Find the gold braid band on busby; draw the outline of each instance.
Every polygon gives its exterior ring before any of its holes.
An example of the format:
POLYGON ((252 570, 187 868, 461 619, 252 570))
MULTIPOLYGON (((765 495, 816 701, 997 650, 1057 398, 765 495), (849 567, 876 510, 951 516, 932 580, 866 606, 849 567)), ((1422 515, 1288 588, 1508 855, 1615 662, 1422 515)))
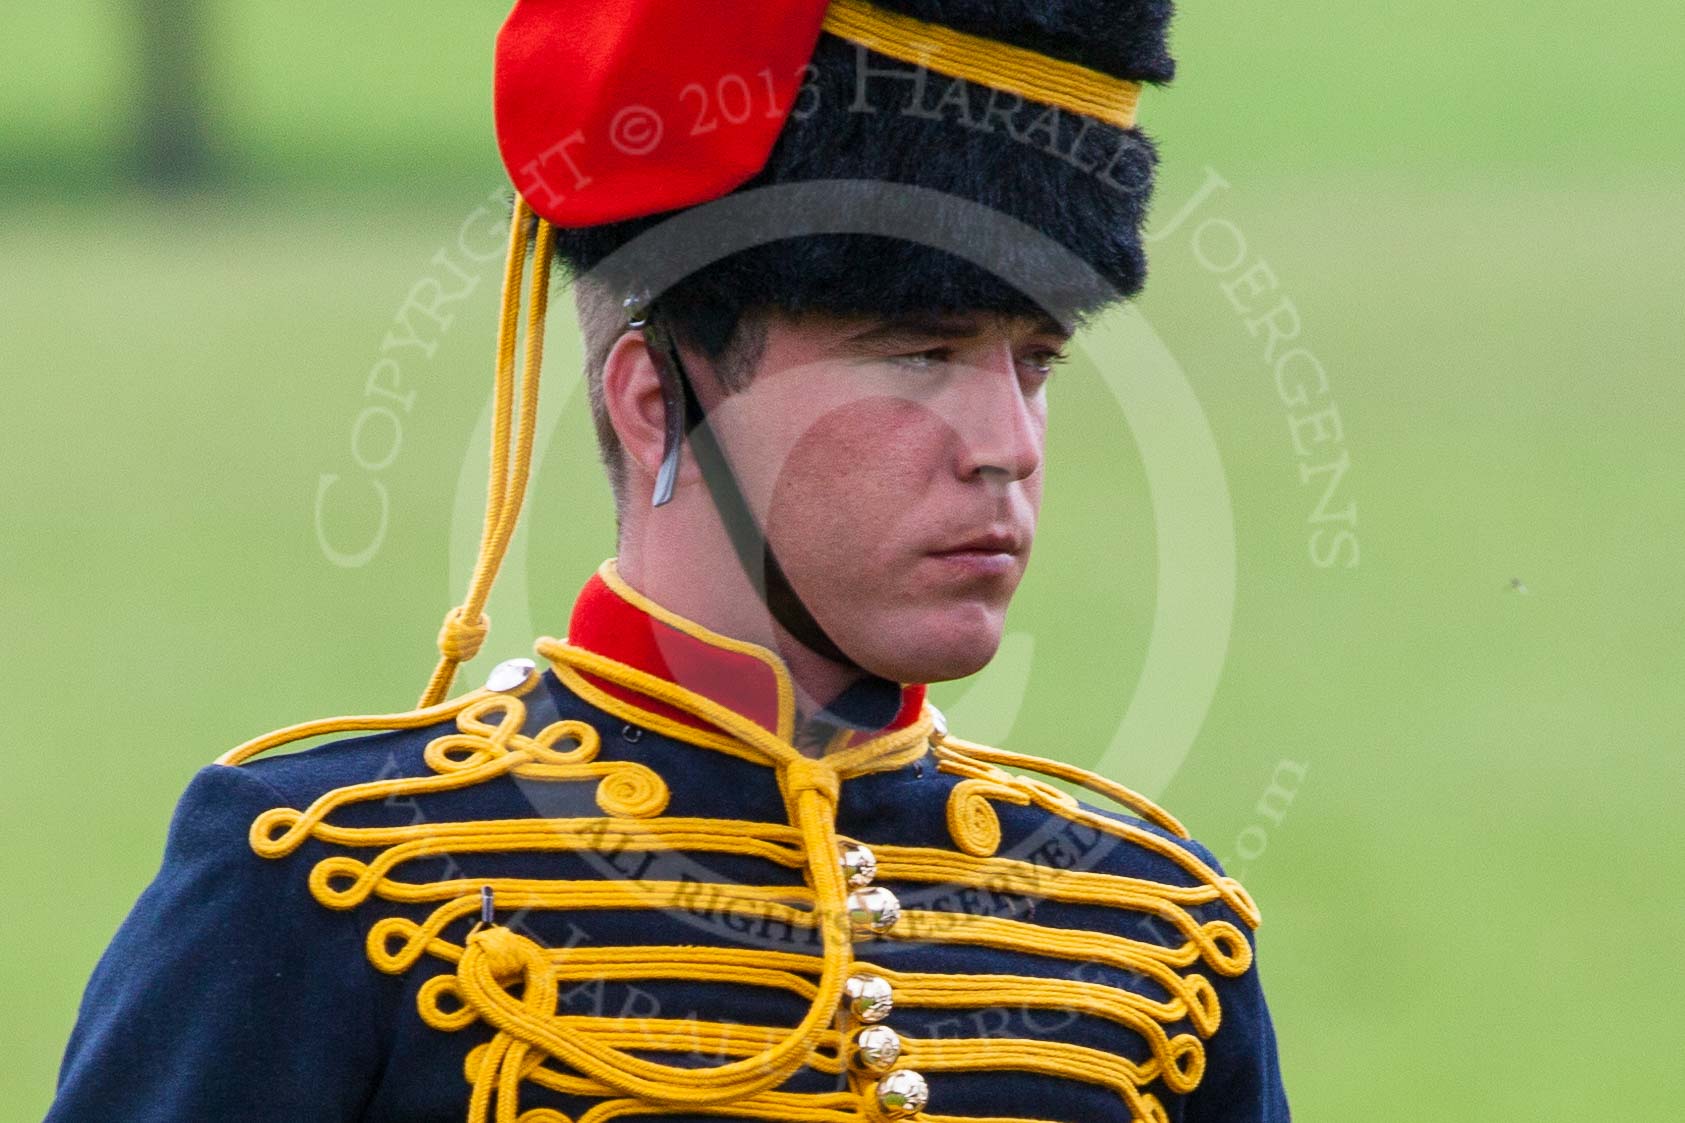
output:
POLYGON ((954 77, 1096 119, 1123 129, 1134 127, 1141 84, 1029 50, 882 9, 864 0, 832 0, 823 24, 825 30, 878 53, 954 77))
MULTIPOLYGON (((1013 261, 1018 280, 929 246, 861 233, 790 238, 729 253, 673 285, 661 300, 681 339, 713 359, 724 352, 739 316, 755 307, 887 318, 911 312, 1053 313, 1058 319, 1077 321, 1139 291, 1147 273, 1141 231, 1157 165, 1154 144, 1137 126, 1136 103, 1144 85, 1168 82, 1175 72, 1165 44, 1172 5, 1157 0, 845 0, 817 6, 811 48, 770 68, 773 81, 788 67, 801 76, 786 117, 772 136, 756 132, 767 90, 755 84, 752 110, 741 124, 725 95, 765 65, 736 59, 713 74, 674 79, 674 97, 640 86, 622 98, 619 77, 606 65, 588 92, 617 109, 632 101, 665 112, 666 131, 645 161, 664 155, 685 160, 684 175, 655 187, 636 175, 637 160, 611 161, 615 138, 563 104, 563 82, 552 79, 559 104, 543 122, 520 115, 513 102, 544 87, 513 67, 502 139, 514 183, 557 227, 558 259, 566 272, 633 293, 643 280, 615 273, 616 253, 681 209, 728 194, 748 195, 764 187, 829 180, 882 184, 884 191, 843 205, 867 232, 874 212, 895 201, 898 188, 921 188, 987 206, 1085 259, 1099 280, 1074 276, 1059 255, 1032 244, 979 244, 982 257, 1013 261), (709 99, 699 121, 698 91, 709 99)), ((568 57, 567 62, 591 70, 590 59, 568 57)))

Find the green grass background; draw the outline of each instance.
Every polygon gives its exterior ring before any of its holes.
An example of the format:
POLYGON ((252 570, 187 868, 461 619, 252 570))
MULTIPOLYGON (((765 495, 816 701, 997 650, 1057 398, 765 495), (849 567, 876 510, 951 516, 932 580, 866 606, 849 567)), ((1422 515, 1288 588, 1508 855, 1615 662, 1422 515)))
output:
MULTIPOLYGON (((1244 877, 1266 915, 1259 947, 1297 1117, 1314 1121, 1675 1119, 1685 1107, 1680 974, 1685 637, 1681 260, 1685 260, 1679 4, 1646 0, 1601 12, 1561 3, 1330 5, 1186 5, 1175 28, 1182 77, 1144 103, 1164 158, 1160 218, 1214 170, 1231 184, 1204 212, 1231 220, 1297 304, 1343 420, 1362 553, 1356 568, 1318 569, 1305 552, 1312 503, 1260 348, 1183 236, 1158 242, 1142 311, 1187 374, 1211 423, 1233 497, 1239 572, 1233 635, 1212 711, 1163 799, 1244 877), (1279 823, 1256 806, 1281 760, 1306 769, 1279 823)), ((350 570, 326 562, 311 517, 319 477, 355 474, 348 443, 384 333, 433 254, 501 178, 489 137, 488 48, 503 4, 214 4, 218 146, 234 185, 208 196, 162 203, 121 188, 126 32, 113 4, 9 4, 0 16, 0 606, 6 718, 0 733, 5 1033, 0 1119, 39 1119, 87 972, 157 863, 170 809, 193 770, 244 737, 309 716, 406 708, 426 679, 438 620, 461 591, 450 564, 474 546, 471 516, 491 353, 495 262, 428 357, 403 365, 416 396, 390 469, 390 527, 374 560, 350 570)), ((1117 408, 1079 362, 1054 387, 1048 508, 1010 631, 1034 650, 1012 746, 1091 763, 1141 670, 1154 589, 1153 508, 1117 408)), ((486 665, 562 629, 573 593, 613 542, 578 396, 559 409, 516 566, 527 584, 495 601, 486 665)), ((577 360, 571 331, 557 331, 550 358, 558 406, 577 360)), ((353 538, 371 513, 348 507, 328 532, 353 538)))

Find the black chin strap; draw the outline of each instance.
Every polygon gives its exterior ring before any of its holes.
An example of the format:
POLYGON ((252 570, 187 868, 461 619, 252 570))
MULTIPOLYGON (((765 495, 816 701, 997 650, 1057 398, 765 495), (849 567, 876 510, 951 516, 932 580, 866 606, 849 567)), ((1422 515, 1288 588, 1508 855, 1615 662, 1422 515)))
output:
POLYGON ((759 526, 721 448, 670 333, 653 317, 647 303, 634 297, 628 301, 628 326, 643 331, 661 375, 666 413, 664 453, 652 503, 660 507, 672 497, 682 440, 688 438, 703 478, 751 586, 780 625, 804 646, 839 665, 859 667, 826 633, 791 586, 767 538, 759 526))

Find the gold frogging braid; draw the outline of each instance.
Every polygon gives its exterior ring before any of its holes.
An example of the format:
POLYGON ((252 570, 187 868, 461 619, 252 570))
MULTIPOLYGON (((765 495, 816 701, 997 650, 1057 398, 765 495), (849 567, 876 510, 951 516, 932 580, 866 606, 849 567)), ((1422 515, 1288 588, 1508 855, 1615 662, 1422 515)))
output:
POLYGON ((1141 83, 1117 78, 1096 70, 1003 42, 973 35, 880 8, 864 0, 832 0, 822 24, 824 30, 892 58, 1093 118, 1126 130, 1135 126, 1141 83))
MULTIPOLYGON (((989 889, 1037 899, 1131 910, 1163 921, 1182 941, 1172 947, 1107 932, 1055 928, 1000 916, 908 908, 884 939, 938 942, 1106 965, 1153 981, 1163 999, 1084 980, 1011 975, 960 976, 869 966, 893 985, 898 1007, 973 1010, 1007 999, 1026 1008, 1072 1010, 1111 1021, 1142 1039, 1151 1055, 1141 1062, 1086 1047, 1031 1039, 904 1040, 904 1060, 925 1072, 1009 1070, 1067 1077, 1115 1091, 1137 1123, 1168 1123, 1154 1082, 1179 1095, 1197 1088, 1205 1068, 1204 1040, 1219 1030, 1222 1010, 1207 971, 1234 978, 1251 967, 1251 945, 1227 920, 1197 921, 1190 909, 1222 900, 1250 927, 1258 912, 1242 886, 1160 836, 1090 811, 1045 781, 1005 771, 1003 763, 1077 784, 1181 835, 1179 824, 1145 798, 1078 767, 984 746, 936 731, 934 710, 903 729, 818 760, 805 757, 787 739, 700 694, 567 642, 543 638, 535 646, 558 673, 592 675, 678 708, 734 739, 742 755, 775 767, 790 824, 663 816, 669 793, 664 779, 637 763, 599 760, 600 736, 588 723, 564 719, 526 736, 524 696, 538 685, 534 675, 512 693, 481 692, 453 703, 456 729, 429 742, 424 756, 434 775, 371 781, 327 792, 306 809, 274 808, 253 822, 249 843, 260 856, 281 859, 312 838, 338 848, 375 851, 365 858, 336 853, 313 866, 307 884, 321 905, 344 911, 376 900, 435 906, 424 921, 389 915, 371 925, 366 953, 376 969, 400 975, 428 956, 454 967, 421 986, 416 1003, 424 1024, 449 1033, 483 1021, 496 1035, 466 1055, 470 1123, 590 1123, 662 1109, 731 1107, 740 1117, 801 1123, 842 1123, 873 1102, 871 1087, 817 1095, 775 1091, 799 1067, 844 1074, 845 1032, 834 1024, 842 983, 854 962, 835 833, 836 795, 844 778, 907 765, 933 748, 941 770, 984 785, 969 797, 1026 802, 1167 857, 1191 874, 1193 884, 1178 885, 981 854, 955 830, 957 851, 874 843, 883 880, 989 889), (820 932, 821 955, 674 945, 547 948, 504 927, 475 925, 458 944, 445 931, 474 917, 487 884, 503 909, 685 909, 705 899, 709 910, 820 932), (405 863, 445 854, 602 850, 709 852, 757 857, 805 874, 802 885, 465 877, 418 883, 394 876, 405 863), (704 1021, 561 1015, 561 986, 594 979, 723 982, 780 989, 806 1000, 809 1012, 793 1029, 704 1021), (339 827, 329 817, 348 805, 458 790, 507 775, 537 781, 594 783, 602 817, 413 822, 383 827, 339 827), (604 1100, 573 1121, 548 1109, 519 1110, 522 1083, 604 1100), (632 1051, 704 1051, 737 1060, 711 1068, 674 1067, 636 1057, 632 1051), (1184 1019, 1193 1030, 1171 1036, 1167 1027, 1184 1019)), ((926 1113, 919 1123, 983 1123, 926 1113)))
MULTIPOLYGON (((597 762, 600 740, 594 728, 577 721, 555 722, 531 738, 520 733, 526 710, 516 695, 485 692, 455 706, 457 731, 432 740, 424 753, 434 776, 379 780, 329 791, 303 811, 283 807, 261 814, 250 829, 250 845, 261 857, 284 858, 311 837, 340 846, 389 848, 371 862, 335 855, 316 864, 308 880, 314 897, 329 908, 351 909, 373 896, 398 902, 441 902, 425 924, 389 917, 370 928, 368 957, 381 971, 402 972, 428 953, 456 963, 456 974, 431 981, 420 993, 421 1016, 438 1029, 456 1029, 482 1019, 500 1031, 476 1069, 469 1119, 486 1121, 495 1094, 499 1120, 515 1120, 514 1090, 539 1058, 550 1056, 570 1064, 602 1095, 629 1095, 636 1103, 696 1107, 744 1102, 786 1080, 824 1044, 837 1047, 833 1020, 852 955, 844 878, 836 861, 835 808, 842 776, 906 763, 924 754, 930 719, 897 732, 900 744, 885 754, 844 751, 831 760, 816 761, 746 718, 700 695, 591 653, 542 639, 538 649, 575 666, 647 691, 718 726, 776 767, 792 828, 707 819, 641 822, 666 808, 665 782, 640 764, 597 762), (800 1025, 742 1060, 703 1070, 645 1061, 629 1052, 642 1039, 598 1032, 556 1013, 558 979, 579 968, 579 958, 552 966, 554 952, 504 927, 476 928, 461 947, 442 940, 443 929, 477 910, 481 888, 490 885, 501 907, 516 909, 675 908, 694 898, 696 886, 675 882, 539 881, 498 877, 411 884, 387 876, 397 864, 435 854, 594 849, 611 842, 637 849, 699 849, 767 857, 805 871, 807 886, 721 887, 712 907, 820 930, 818 982, 798 987, 813 1000, 800 1025), (506 775, 542 780, 598 780, 597 801, 608 819, 427 822, 388 828, 345 828, 328 823, 328 815, 348 804, 456 790, 506 775), (459 1006, 446 1012, 437 1003, 446 994, 459 1006)), ((643 976, 675 971, 686 979, 742 979, 741 969, 709 971, 708 948, 640 948, 643 976)))

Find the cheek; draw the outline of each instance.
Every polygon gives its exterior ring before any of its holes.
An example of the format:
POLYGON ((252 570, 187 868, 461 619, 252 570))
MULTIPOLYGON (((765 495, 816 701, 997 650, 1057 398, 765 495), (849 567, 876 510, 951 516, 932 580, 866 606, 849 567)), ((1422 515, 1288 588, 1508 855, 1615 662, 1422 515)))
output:
POLYGON ((809 421, 782 453, 770 481, 772 520, 803 521, 815 517, 844 526, 865 519, 881 519, 895 506, 914 501, 926 488, 939 460, 942 426, 932 412, 916 403, 890 398, 872 398, 838 406, 809 421))

